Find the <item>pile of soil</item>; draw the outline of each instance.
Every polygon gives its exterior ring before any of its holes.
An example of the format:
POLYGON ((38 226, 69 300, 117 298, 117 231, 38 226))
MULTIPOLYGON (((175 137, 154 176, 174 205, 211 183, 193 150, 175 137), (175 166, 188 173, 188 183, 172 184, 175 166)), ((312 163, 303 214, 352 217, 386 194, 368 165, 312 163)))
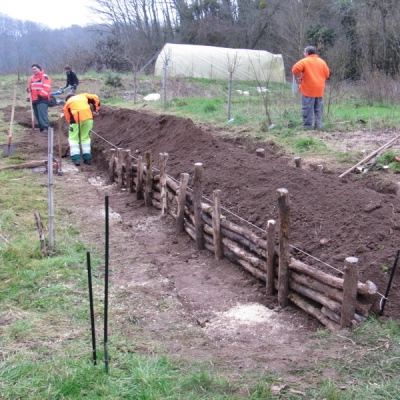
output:
MULTIPOLYGON (((400 241, 400 199, 395 192, 396 185, 388 185, 382 193, 365 186, 371 186, 372 173, 366 180, 355 179, 353 173, 341 179, 337 177, 344 170, 324 172, 295 168, 293 163, 285 164, 282 149, 270 142, 253 143, 245 136, 233 139, 210 128, 201 128, 190 120, 167 115, 156 115, 148 112, 102 107, 101 113, 95 120, 92 142, 95 165, 104 167, 104 158, 111 146, 131 149, 134 156, 150 150, 157 167, 160 153, 169 153, 167 173, 178 181, 182 172, 193 174, 194 163, 201 162, 204 167, 203 177, 204 195, 211 200, 214 189, 221 189, 221 205, 231 212, 226 211, 227 217, 236 221, 235 214, 251 223, 250 227, 263 237, 268 219, 278 220, 277 189, 286 188, 289 192, 291 207, 291 221, 290 236, 292 256, 337 276, 342 276, 338 271, 342 270, 345 258, 353 255, 359 259, 360 281, 370 280, 377 285, 379 293, 384 294, 400 241), (266 150, 266 158, 257 157, 255 150, 261 147, 266 150)), ((398 304, 400 297, 399 278, 395 277, 384 314, 400 320, 400 308, 398 304)), ((21 124, 30 127, 29 113, 25 110, 16 110, 16 121, 21 124)), ((117 211, 125 218, 132 210, 126 201, 117 211)), ((43 138, 43 146, 47 145, 47 139, 43 138)))

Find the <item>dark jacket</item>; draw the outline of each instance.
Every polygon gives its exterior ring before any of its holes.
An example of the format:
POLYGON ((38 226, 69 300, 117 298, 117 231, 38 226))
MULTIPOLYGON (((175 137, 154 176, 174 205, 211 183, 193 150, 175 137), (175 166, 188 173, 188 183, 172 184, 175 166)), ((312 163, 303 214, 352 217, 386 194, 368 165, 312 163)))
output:
POLYGON ((66 87, 71 86, 71 87, 78 86, 79 82, 78 78, 76 74, 72 69, 70 72, 66 74, 67 76, 67 80, 66 87))

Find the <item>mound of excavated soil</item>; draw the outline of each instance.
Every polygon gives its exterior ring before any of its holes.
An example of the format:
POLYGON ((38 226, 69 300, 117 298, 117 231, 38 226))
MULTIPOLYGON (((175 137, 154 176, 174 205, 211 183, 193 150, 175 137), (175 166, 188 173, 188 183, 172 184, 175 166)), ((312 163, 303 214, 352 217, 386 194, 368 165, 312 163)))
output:
MULTIPOLYGON (((246 137, 235 140, 221 137, 210 129, 201 129, 190 120, 166 115, 159 115, 123 109, 114 110, 103 107, 100 114, 95 120, 94 129, 95 133, 92 137, 95 161, 99 165, 103 152, 111 148, 110 143, 117 147, 132 149, 133 155, 151 151, 157 167, 160 152, 169 153, 167 173, 178 181, 182 172, 192 174, 195 162, 202 162, 204 166, 203 179, 205 196, 211 199, 213 190, 220 189, 222 206, 264 230, 269 219, 278 220, 277 199, 277 188, 288 188, 291 204, 291 231, 290 236, 293 256, 340 277, 338 272, 297 250, 301 250, 339 270, 343 270, 343 264, 346 257, 355 255, 360 261, 360 281, 370 280, 376 284, 380 293, 384 294, 395 257, 400 244, 400 199, 392 189, 379 193, 365 186, 364 180, 356 180, 350 175, 342 179, 337 178, 342 171, 326 173, 296 168, 278 161, 283 152, 272 143, 250 144, 246 137), (257 157, 255 150, 259 147, 266 148, 266 158, 257 157)), ((400 298, 399 277, 395 277, 384 314, 396 318, 400 318, 400 308, 398 304, 400 298)), ((16 114, 16 121, 29 127, 29 113, 20 109, 16 114)), ((35 141, 43 140, 43 145, 47 144, 47 139, 43 138, 35 141)), ((371 177, 365 181, 370 183, 371 177)))

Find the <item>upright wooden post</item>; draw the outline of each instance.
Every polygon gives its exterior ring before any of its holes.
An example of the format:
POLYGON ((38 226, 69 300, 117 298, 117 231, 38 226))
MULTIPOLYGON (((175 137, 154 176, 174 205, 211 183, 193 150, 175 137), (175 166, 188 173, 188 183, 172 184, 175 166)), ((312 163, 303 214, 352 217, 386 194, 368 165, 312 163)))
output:
POLYGON ((152 201, 152 161, 151 152, 147 151, 145 155, 146 159, 146 170, 145 191, 145 195, 144 193, 146 207, 150 207, 152 204, 151 199, 152 201))
POLYGON ((167 182, 166 165, 168 158, 168 153, 161 153, 159 154, 160 158, 160 173, 161 195, 161 214, 164 215, 167 213, 168 204, 167 187, 167 182))
POLYGON ((177 225, 177 231, 179 232, 183 232, 184 228, 184 215, 186 200, 186 194, 187 186, 189 178, 189 174, 187 173, 181 173, 180 178, 180 183, 177 195, 177 221, 176 219, 177 225))
POLYGON ((198 250, 202 250, 205 248, 204 243, 204 237, 202 215, 201 217, 202 212, 202 208, 201 204, 202 200, 202 183, 203 163, 195 163, 194 176, 194 194, 193 199, 194 213, 195 231, 196 245, 198 250))
POLYGON ((347 257, 345 260, 343 288, 343 297, 341 313, 341 317, 340 328, 342 329, 351 326, 354 318, 355 312, 355 307, 357 294, 358 276, 358 258, 354 257, 347 257))
POLYGON ((122 148, 118 148, 117 151, 117 168, 116 166, 117 172, 117 184, 118 188, 122 188, 123 182, 123 150, 122 148))
POLYGON ((111 149, 110 151, 109 170, 109 178, 110 182, 114 182, 115 176, 115 161, 116 149, 111 149))
POLYGON ((274 291, 274 281, 275 273, 274 266, 275 248, 276 220, 268 220, 267 225, 267 253, 266 257, 267 263, 267 272, 266 289, 266 293, 268 296, 272 296, 274 291))
POLYGON ((125 153, 125 164, 126 172, 127 190, 130 192, 128 193, 133 193, 133 180, 132 165, 131 150, 127 149, 125 153))
POLYGON ((136 193, 136 198, 137 200, 141 200, 144 198, 143 191, 143 158, 140 154, 138 157, 137 168, 137 174, 136 193))
POLYGON ((284 309, 288 304, 289 282, 289 244, 290 222, 290 210, 288 190, 284 188, 281 188, 277 190, 278 192, 279 226, 279 265, 278 288, 278 304, 284 309))
POLYGON ((214 190, 213 195, 213 206, 212 221, 213 237, 214 241, 215 259, 219 260, 223 259, 224 254, 223 253, 222 238, 221 229, 221 225, 220 221, 221 217, 220 192, 220 190, 214 190))

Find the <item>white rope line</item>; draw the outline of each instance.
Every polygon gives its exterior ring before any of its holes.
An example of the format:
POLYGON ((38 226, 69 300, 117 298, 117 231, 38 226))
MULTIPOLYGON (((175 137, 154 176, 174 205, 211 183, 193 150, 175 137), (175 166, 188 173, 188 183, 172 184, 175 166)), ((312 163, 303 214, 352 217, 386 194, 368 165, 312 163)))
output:
POLYGON ((302 250, 292 245, 288 245, 291 247, 297 250, 319 262, 320 262, 328 267, 333 269, 342 274, 344 274, 344 272, 343 272, 335 267, 334 267, 329 264, 328 264, 321 260, 302 250))

